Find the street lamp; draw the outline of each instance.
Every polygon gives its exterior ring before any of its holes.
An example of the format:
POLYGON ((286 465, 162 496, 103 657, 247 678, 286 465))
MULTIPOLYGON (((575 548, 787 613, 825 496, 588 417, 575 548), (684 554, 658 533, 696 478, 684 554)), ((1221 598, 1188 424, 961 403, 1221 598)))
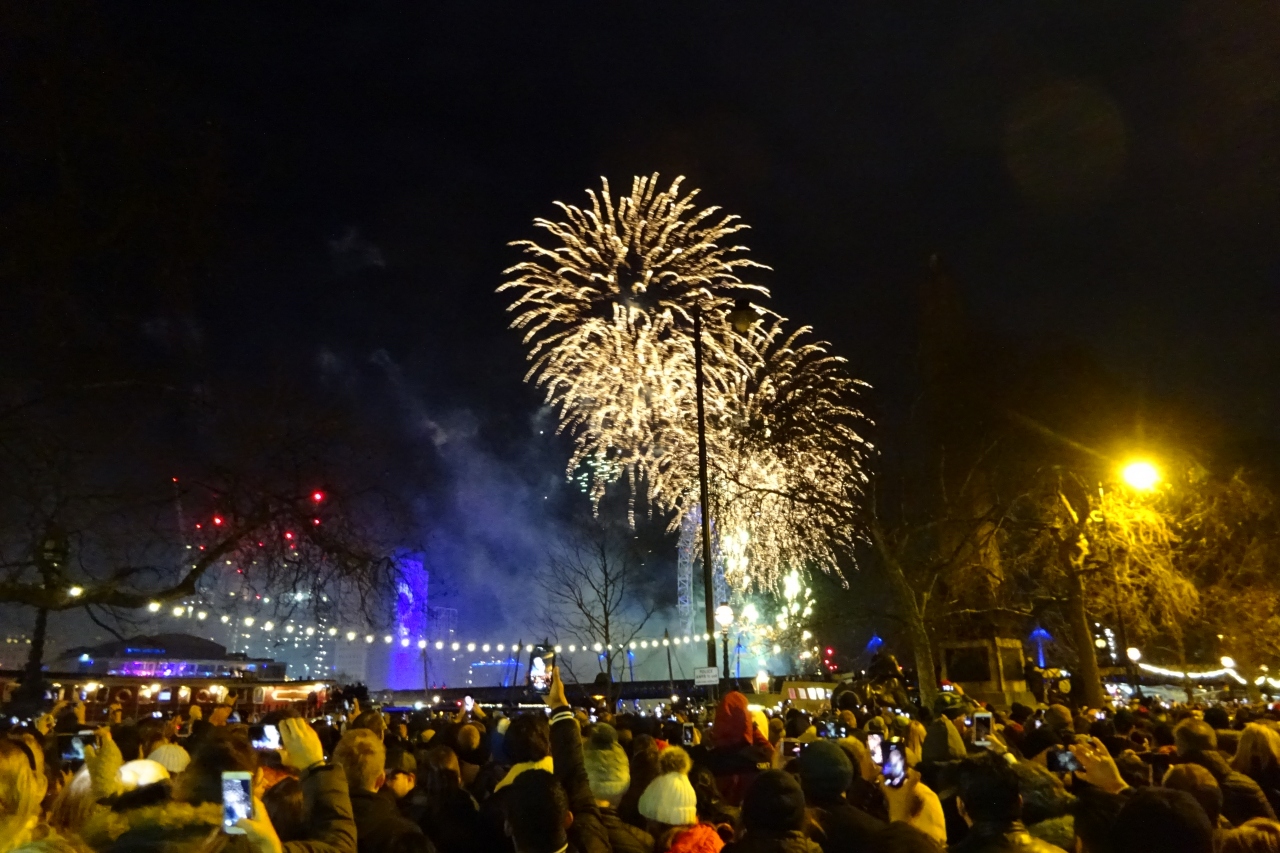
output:
MULTIPOLYGON (((702 309, 700 303, 693 311, 696 406, 698 433, 698 451, 703 577, 705 600, 705 620, 707 639, 707 666, 715 667, 715 613, 713 601, 714 585, 710 520, 710 511, 704 392, 702 328, 702 309)), ((740 299, 726 316, 728 320, 739 333, 744 333, 759 319, 759 315, 746 300, 740 299)), ((727 652, 725 668, 727 677, 727 652)))
POLYGON ((1227 669, 1234 669, 1236 665, 1234 659, 1228 656, 1224 656, 1220 658, 1220 662, 1223 667, 1227 669))
MULTIPOLYGON (((1123 608, 1123 599, 1118 570, 1108 545, 1108 560, 1111 566, 1117 624, 1121 646, 1126 648, 1128 677, 1138 695, 1142 695, 1141 687, 1138 683, 1137 663, 1140 658, 1140 652, 1136 649, 1128 647, 1127 626, 1123 608)), ((1128 486, 1136 491, 1152 491, 1160 481, 1160 473, 1154 464, 1146 460, 1132 460, 1121 469, 1121 478, 1128 486)), ((1126 576, 1128 571, 1129 552, 1125 550, 1126 576)), ((1104 515, 1104 525, 1110 524, 1104 515)))
POLYGON ((1134 647, 1129 647, 1126 651, 1126 655, 1129 661, 1136 663, 1140 661, 1142 657, 1141 651, 1134 647))
POLYGON ((1127 485, 1139 491, 1150 491, 1160 482, 1160 474, 1155 465, 1148 461, 1142 460, 1136 460, 1128 463, 1121 471, 1122 478, 1127 485))
MULTIPOLYGON (((729 666, 728 643, 729 630, 734 621, 734 613, 729 604, 723 603, 715 610, 715 621, 721 627, 723 646, 723 678, 727 682, 729 678, 729 666)), ((714 639, 711 646, 714 647, 714 639)))

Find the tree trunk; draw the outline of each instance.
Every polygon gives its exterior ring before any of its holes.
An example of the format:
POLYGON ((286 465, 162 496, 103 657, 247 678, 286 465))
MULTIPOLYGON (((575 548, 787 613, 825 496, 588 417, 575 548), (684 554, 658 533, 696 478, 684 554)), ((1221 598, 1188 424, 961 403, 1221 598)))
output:
POLYGON ((898 610, 906 625, 911 642, 917 671, 920 701, 923 708, 931 709, 938 694, 937 672, 932 651, 931 640, 913 589, 896 561, 886 560, 895 594, 899 605, 898 610))
POLYGON ((47 629, 48 609, 40 608, 37 613, 32 635, 28 659, 24 669, 23 683, 14 697, 27 702, 39 703, 43 698, 43 655, 47 629))
POLYGON ((897 611, 907 626, 916 665, 921 707, 931 710, 938 693, 937 672, 934 661, 930 636, 914 590, 906 576, 901 564, 891 551, 879 526, 873 524, 870 531, 873 544, 880 555, 890 579, 890 585, 897 602, 897 611))
POLYGON ((1080 685, 1084 702, 1090 708, 1101 708, 1104 704, 1104 698, 1091 629, 1085 605, 1083 578, 1077 567, 1070 562, 1067 566, 1067 616, 1074 644, 1077 648, 1078 662, 1073 677, 1076 683, 1080 685))

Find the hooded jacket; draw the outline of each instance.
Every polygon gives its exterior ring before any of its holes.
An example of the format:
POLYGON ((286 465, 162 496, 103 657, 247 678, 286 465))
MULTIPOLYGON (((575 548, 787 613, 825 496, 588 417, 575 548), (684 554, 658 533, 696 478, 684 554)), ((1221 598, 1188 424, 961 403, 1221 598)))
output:
POLYGON ((699 823, 680 830, 672 837, 666 853, 719 853, 724 847, 724 843, 715 828, 708 824, 699 823))
POLYGON ((712 771, 722 798, 732 806, 740 806, 748 786, 762 772, 772 767, 773 749, 766 736, 758 730, 748 709, 748 701, 742 693, 732 690, 722 698, 716 710, 712 728, 712 746, 701 755, 702 762, 712 771))
POLYGON ((940 763, 965 759, 967 752, 963 738, 952 721, 944 715, 934 720, 928 728, 922 748, 921 763, 940 763))

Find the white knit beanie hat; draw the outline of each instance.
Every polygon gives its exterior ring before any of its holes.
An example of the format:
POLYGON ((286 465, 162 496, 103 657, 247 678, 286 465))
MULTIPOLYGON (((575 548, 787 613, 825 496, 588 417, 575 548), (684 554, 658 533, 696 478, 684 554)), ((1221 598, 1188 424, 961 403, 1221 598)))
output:
POLYGON ((148 759, 164 766, 171 774, 184 772, 191 760, 188 752, 180 744, 165 743, 153 750, 148 759))
POLYGON ((673 826, 684 826, 698 823, 696 794, 688 778, 688 772, 692 765, 687 753, 679 747, 669 746, 660 754, 659 767, 663 772, 647 786, 639 801, 639 811, 645 818, 673 826))

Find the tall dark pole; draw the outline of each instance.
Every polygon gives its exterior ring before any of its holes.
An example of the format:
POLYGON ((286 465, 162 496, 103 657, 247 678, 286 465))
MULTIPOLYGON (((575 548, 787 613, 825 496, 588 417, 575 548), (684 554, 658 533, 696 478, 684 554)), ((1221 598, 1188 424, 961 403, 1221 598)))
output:
POLYGON ((713 576, 707 453, 705 425, 702 335, 702 318, 701 307, 697 306, 694 312, 694 343, 696 399, 697 414, 702 541, 702 558, 705 599, 705 629, 707 636, 707 665, 714 668, 716 664, 713 576))
POLYGON ((727 684, 730 678, 729 671, 729 656, 728 645, 729 633, 727 627, 722 634, 723 642, 723 679, 727 684))
POLYGON ((669 684, 669 688, 674 696, 674 682, 669 634, 664 628, 664 638, 663 643, 666 650, 666 655, 668 668, 669 684))
MULTIPOLYGON (((1123 605, 1122 590, 1114 555, 1114 551, 1109 542, 1108 549, 1108 561, 1111 565, 1118 636, 1123 662, 1131 685, 1139 698, 1143 696, 1139 682, 1136 664, 1128 655, 1129 642, 1123 605)), ((1128 568, 1129 552, 1125 549, 1126 570, 1128 568)), ((1105 528, 1109 535, 1109 520, 1104 520, 1105 528)))

